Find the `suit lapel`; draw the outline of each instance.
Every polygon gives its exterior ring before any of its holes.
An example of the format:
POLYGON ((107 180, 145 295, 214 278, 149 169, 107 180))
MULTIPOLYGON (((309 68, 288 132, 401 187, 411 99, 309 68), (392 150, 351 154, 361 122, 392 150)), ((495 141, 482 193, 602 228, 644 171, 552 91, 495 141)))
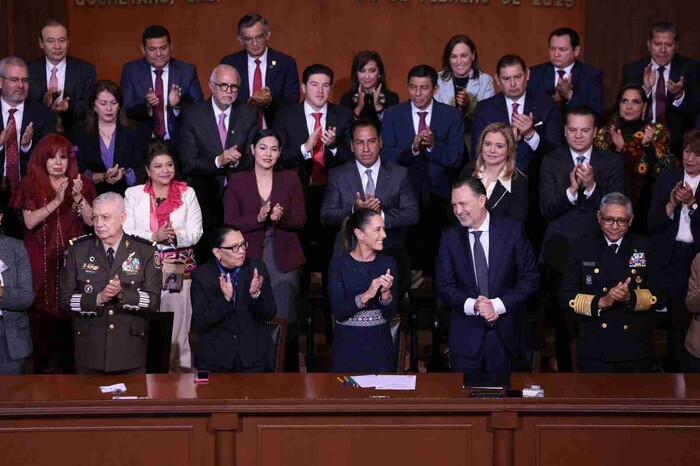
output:
POLYGON ((458 229, 460 242, 463 249, 463 254, 458 254, 458 258, 462 258, 466 262, 465 267, 467 271, 467 278, 469 281, 468 285, 478 290, 478 286, 474 268, 474 263, 472 251, 470 244, 469 229, 464 227, 458 229))
POLYGON ((75 63, 70 57, 66 57, 66 62, 65 79, 63 93, 61 97, 64 98, 69 97, 73 94, 77 84, 77 73, 74 68, 75 67, 75 63))
POLYGON ((544 71, 545 75, 543 77, 543 81, 545 85, 544 88, 546 90, 554 90, 556 86, 555 81, 555 73, 554 66, 550 63, 545 67, 544 71))
MULTIPOLYGON (((250 86, 248 70, 248 56, 244 49, 242 55, 242 59, 236 68, 239 72, 241 81, 241 90, 239 90, 239 97, 246 100, 250 97, 250 86)), ((267 75, 266 78, 267 81, 267 75)))
MULTIPOLYGON (((230 148, 232 139, 235 134, 239 129, 238 127, 240 123, 239 112, 237 111, 239 106, 237 105, 231 105, 231 112, 229 116, 229 121, 228 128, 226 136, 226 148, 230 148)), ((238 150, 243 154, 246 150, 246 148, 240 148, 239 146, 238 150)), ((218 136, 218 128, 217 130, 217 138, 218 136)))
POLYGON ((387 167, 384 162, 380 163, 379 171, 377 177, 375 191, 375 197, 382 199, 389 186, 391 182, 391 171, 387 167))
POLYGON ((268 49, 267 62, 267 66, 265 76, 265 81, 264 85, 272 90, 272 84, 277 76, 277 72, 275 69, 276 67, 272 63, 277 61, 277 52, 269 48, 268 49))
POLYGON ((499 94, 500 97, 496 100, 496 104, 497 108, 496 109, 499 114, 499 118, 498 118, 493 121, 502 121, 508 123, 510 123, 505 95, 502 93, 499 94))
MULTIPOLYGON (((96 263, 100 265, 105 271, 111 272, 108 263, 107 256, 101 242, 96 236, 91 245, 89 258, 94 258, 96 263)), ((109 278, 113 278, 113 275, 110 275, 109 278)))
POLYGON ((534 98, 534 94, 526 91, 525 96, 524 108, 522 113, 526 115, 533 114, 533 124, 536 124, 540 122, 540 118, 538 116, 538 110, 535 104, 534 98))
MULTIPOLYGON (((47 77, 46 70, 47 64, 46 57, 41 61, 42 65, 40 73, 40 78, 38 83, 32 82, 30 86, 37 88, 39 91, 39 95, 43 100, 43 96, 47 90, 47 77)), ((68 71, 68 60, 67 58, 66 75, 66 81, 67 81, 68 71)), ((64 91, 67 86, 67 82, 64 86, 64 91)))
POLYGON ((490 216, 489 235, 489 258, 488 263, 489 288, 490 294, 494 294, 494 285, 497 281, 496 279, 499 275, 499 269, 501 265, 503 253, 502 245, 504 244, 505 238, 502 230, 498 226, 497 222, 494 222, 495 216, 490 216))
POLYGON ((357 165, 355 161, 351 161, 346 164, 347 168, 345 179, 353 195, 353 199, 355 197, 355 193, 359 193, 363 197, 364 190, 362 184, 362 180, 357 168, 357 165))
MULTIPOLYGON (((218 124, 217 119, 214 113, 213 104, 211 97, 207 102, 206 109, 204 113, 204 122, 203 127, 208 134, 208 139, 215 141, 215 143, 222 152, 224 149, 221 145, 220 139, 218 131, 218 124)), ((229 128, 231 128, 231 118, 229 118, 229 128)), ((230 114, 233 115, 233 110, 230 114)))
POLYGON ((576 60, 573 67, 571 71, 571 76, 572 88, 574 89, 578 89, 581 76, 582 68, 582 67, 581 63, 577 60, 576 60))
POLYGON ((501 184, 500 180, 497 180, 494 188, 490 196, 487 200, 487 206, 489 210, 493 209, 498 203, 506 192, 505 187, 501 184))

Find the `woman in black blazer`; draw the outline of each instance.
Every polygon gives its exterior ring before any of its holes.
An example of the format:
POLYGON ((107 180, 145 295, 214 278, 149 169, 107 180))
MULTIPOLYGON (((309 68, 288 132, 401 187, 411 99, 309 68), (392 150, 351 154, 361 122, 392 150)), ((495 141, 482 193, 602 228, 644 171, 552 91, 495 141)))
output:
POLYGON ((136 172, 140 155, 143 148, 144 136, 130 126, 126 118, 120 89, 116 83, 108 80, 100 80, 95 84, 89 102, 93 103, 93 111, 88 112, 84 126, 77 129, 73 138, 73 144, 79 148, 76 154, 79 171, 94 181, 98 195, 110 191, 117 192, 123 196, 127 187, 137 184, 136 172))
POLYGON ((350 76, 350 90, 341 96, 340 104, 352 110, 355 118, 371 118, 381 122, 385 109, 399 103, 399 98, 397 94, 389 90, 386 86, 386 76, 384 66, 380 55, 376 51, 366 50, 358 53, 353 60, 350 76))
POLYGON ((487 208, 492 215, 507 218, 523 222, 527 219, 528 201, 528 181, 526 176, 516 168, 515 161, 517 145, 511 127, 503 123, 492 123, 486 127, 480 136, 477 145, 477 157, 475 162, 467 164, 461 172, 460 177, 469 176, 479 177, 487 190, 487 208))

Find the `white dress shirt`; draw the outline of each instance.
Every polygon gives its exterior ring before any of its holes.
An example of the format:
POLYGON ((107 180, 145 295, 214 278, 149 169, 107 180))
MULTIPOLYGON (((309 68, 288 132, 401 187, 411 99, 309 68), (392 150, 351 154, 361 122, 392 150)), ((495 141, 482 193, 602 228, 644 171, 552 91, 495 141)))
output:
MULTIPOLYGON (((659 66, 652 58, 651 64, 654 71, 656 71, 656 79, 650 93, 647 95, 650 101, 652 106, 652 120, 655 124, 657 122, 656 111, 656 98, 655 100, 656 88, 657 82, 659 78, 658 70, 659 66)), ((664 82, 667 83, 670 77, 671 62, 664 66, 664 82)), ((685 92, 683 92, 680 98, 673 101, 673 106, 678 107, 682 104, 685 96, 685 92)), ((669 92, 667 88, 666 90, 667 94, 669 92)))
MULTIPOLYGON (((321 113, 321 127, 324 132, 327 127, 326 120, 327 122, 328 105, 327 103, 317 112, 304 100, 303 106, 306 119, 307 128, 309 136, 313 133, 316 121, 313 113, 321 113)), ((303 142, 300 147, 301 152, 305 160, 311 159, 313 155, 313 147, 311 151, 306 151, 303 142)), ((335 156, 338 147, 331 148, 332 155, 335 156)), ((319 138, 323 135, 320 133, 319 138)))
MULTIPOLYGON (((481 231, 480 241, 486 258, 487 266, 489 263, 489 238, 490 214, 487 212, 484 222, 477 228, 468 228, 468 235, 471 253, 474 275, 475 279, 477 275, 474 257, 474 248, 476 237, 471 233, 474 231, 481 231)), ((464 305, 464 311, 467 316, 479 316, 478 312, 474 308, 476 299, 472 298, 467 298, 464 305)), ((505 313, 506 309, 504 304, 500 298, 492 298, 491 301, 495 312, 500 315, 505 313)))
MULTIPOLYGON (((687 243, 693 243, 694 241, 691 228, 691 219, 689 215, 689 208, 686 204, 682 204, 678 230, 675 240, 687 243)), ((684 181, 695 193, 700 182, 700 175, 692 177, 684 171, 684 181)))
MULTIPOLYGON (((570 152, 574 165, 578 164, 577 157, 583 156, 585 159, 582 164, 586 168, 590 167, 590 163, 592 152, 592 145, 585 153, 580 154, 571 149, 570 148, 570 152)), ((578 199, 578 191, 572 194, 567 187, 566 191, 567 197, 571 204, 575 204, 578 199)), ((595 181, 593 187, 584 191, 584 197, 589 198, 592 194, 596 187, 595 181)))
POLYGON ((565 72, 564 76, 563 77, 568 79, 571 75, 571 72, 575 63, 574 61, 573 63, 568 66, 564 68, 560 68, 554 67, 554 75, 555 89, 560 79, 559 77, 558 70, 564 70, 565 72))
MULTIPOLYGON (((518 99, 514 100, 507 97, 505 97, 507 111, 508 113, 508 118, 512 126, 513 103, 518 103, 518 113, 524 114, 525 104, 525 93, 518 99)), ((532 137, 528 140, 523 137, 523 141, 534 151, 536 151, 539 145, 540 137, 538 133, 534 130, 532 137)), ((533 121, 533 131, 535 126, 542 123, 542 122, 533 121)))
POLYGON ((48 91, 50 82, 52 70, 54 66, 58 69, 56 74, 58 83, 58 88, 61 92, 61 95, 55 101, 59 102, 63 100, 64 96, 63 92, 65 88, 66 68, 66 59, 64 58, 56 65, 54 65, 46 59, 46 85, 48 91))

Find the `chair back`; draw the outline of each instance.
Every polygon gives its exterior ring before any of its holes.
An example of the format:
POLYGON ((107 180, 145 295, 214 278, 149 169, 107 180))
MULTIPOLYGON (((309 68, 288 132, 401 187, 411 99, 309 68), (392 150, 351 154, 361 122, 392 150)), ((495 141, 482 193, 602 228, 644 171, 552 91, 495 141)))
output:
POLYGON ((284 372, 284 364, 285 350, 287 331, 287 318, 274 318, 274 319, 265 323, 266 328, 272 341, 271 349, 268 353, 268 371, 270 372, 277 373, 284 372))
POLYGON ((406 343, 405 326, 402 318, 400 314, 397 314, 389 323, 390 330, 394 351, 394 363, 395 372, 400 374, 404 373, 406 352, 406 343))
POLYGON ((146 369, 147 373, 169 373, 171 345, 174 312, 149 312, 143 313, 149 323, 147 356, 146 369))

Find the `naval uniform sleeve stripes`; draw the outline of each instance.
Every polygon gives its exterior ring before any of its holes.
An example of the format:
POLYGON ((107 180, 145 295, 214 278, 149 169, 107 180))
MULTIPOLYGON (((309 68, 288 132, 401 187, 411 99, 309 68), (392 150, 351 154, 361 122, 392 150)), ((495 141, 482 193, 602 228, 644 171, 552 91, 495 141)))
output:
POLYGON ((142 291, 138 291, 139 297, 139 307, 145 308, 149 306, 150 302, 150 297, 147 293, 142 291))
POLYGON ((81 310, 81 301, 82 295, 80 294, 74 294, 71 296, 70 303, 71 311, 76 312, 80 312, 81 310))

